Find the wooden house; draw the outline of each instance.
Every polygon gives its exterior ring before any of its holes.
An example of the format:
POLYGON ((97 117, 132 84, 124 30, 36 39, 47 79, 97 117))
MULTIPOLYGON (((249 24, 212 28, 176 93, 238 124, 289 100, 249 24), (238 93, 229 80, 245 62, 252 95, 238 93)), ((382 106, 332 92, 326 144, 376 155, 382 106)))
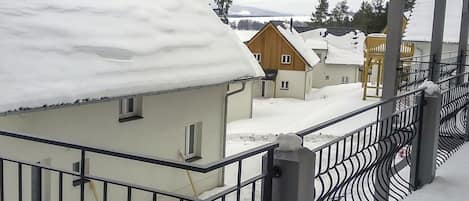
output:
POLYGON ((314 51, 306 47, 304 41, 295 29, 281 22, 272 21, 267 24, 246 43, 248 47, 261 65, 266 75, 264 79, 255 82, 253 88, 254 97, 287 97, 305 99, 312 87, 312 69, 320 60, 314 51))

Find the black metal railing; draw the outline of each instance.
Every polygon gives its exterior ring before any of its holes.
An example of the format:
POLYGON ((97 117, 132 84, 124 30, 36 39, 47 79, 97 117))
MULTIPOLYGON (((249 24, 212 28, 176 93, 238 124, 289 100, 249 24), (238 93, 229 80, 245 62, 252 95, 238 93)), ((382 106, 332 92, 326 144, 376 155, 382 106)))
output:
MULTIPOLYGON (((422 56, 418 56, 410 58, 405 58, 401 59, 401 64, 398 70, 398 92, 405 92, 417 89, 425 80, 430 80, 431 72, 432 57, 429 55, 422 56)), ((440 66, 439 76, 441 80, 448 78, 457 74, 458 62, 459 57, 458 52, 452 51, 443 53, 439 64, 440 66)))
POLYGON ((389 116, 384 116, 381 112, 383 107, 388 104, 394 104, 411 96, 419 96, 423 101, 424 89, 421 89, 406 93, 388 100, 381 101, 364 108, 331 120, 297 133, 302 137, 319 132, 321 130, 338 124, 349 119, 363 115, 372 116, 376 115, 375 119, 370 122, 365 122, 364 125, 347 134, 313 150, 316 154, 315 193, 315 200, 386 200, 390 199, 398 200, 409 194, 409 176, 400 174, 401 170, 410 164, 407 156, 410 151, 412 141, 419 132, 419 123, 422 117, 423 103, 415 101, 389 116))
POLYGON ((467 138, 465 134, 466 112, 466 108, 468 104, 469 92, 469 83, 467 77, 469 73, 467 72, 442 80, 438 83, 440 87, 442 96, 442 103, 440 115, 441 119, 440 124, 439 145, 437 155, 437 163, 439 167, 466 142, 467 138))
MULTIPOLYGON (((265 193, 265 200, 270 200, 272 184, 273 154, 274 149, 278 147, 278 144, 272 143, 260 146, 228 157, 222 160, 205 165, 192 164, 160 158, 144 156, 136 154, 132 154, 94 147, 81 145, 23 134, 0 131, 0 136, 23 140, 30 142, 45 144, 77 150, 80 152, 80 163, 84 164, 88 154, 98 154, 107 157, 111 157, 165 167, 187 171, 191 171, 199 173, 209 173, 220 169, 232 164, 238 164, 237 184, 212 195, 205 199, 173 192, 166 191, 159 189, 123 181, 86 174, 84 165, 80 165, 80 171, 76 172, 59 168, 16 159, 5 156, 0 156, 0 201, 7 201, 14 200, 23 201, 25 184, 22 181, 26 178, 22 171, 26 168, 30 168, 38 171, 40 176, 45 172, 57 175, 57 195, 55 195, 59 201, 68 200, 77 200, 72 197, 79 197, 79 201, 84 201, 87 196, 91 196, 95 197, 94 199, 105 201, 111 200, 109 189, 114 188, 113 194, 125 195, 127 201, 138 200, 133 198, 136 192, 142 197, 155 201, 160 199, 167 200, 193 201, 204 200, 208 201, 217 200, 225 200, 228 195, 237 200, 241 200, 241 191, 249 187, 252 193, 249 199, 254 200, 259 199, 255 197, 256 187, 263 183, 262 189, 259 186, 257 191, 261 190, 265 193), (261 154, 266 154, 266 167, 268 171, 243 181, 242 179, 242 165, 244 160, 248 159, 261 154), (72 180, 78 177, 78 184, 80 188, 79 194, 68 194, 63 190, 64 186, 64 180, 72 180), (6 172, 5 166, 15 167, 17 172, 16 181, 12 181, 11 172, 6 172), (7 191, 4 188, 12 183, 17 183, 17 192, 7 191), (85 185, 89 185, 90 190, 85 190, 85 185), (8 173, 10 180, 5 180, 8 173), (99 185, 100 189, 95 188, 99 185), (121 189, 116 191, 116 188, 121 189)), ((42 182, 38 182, 36 188, 41 189, 42 182)), ((31 197, 40 196, 41 190, 38 190, 39 195, 31 195, 31 197)))

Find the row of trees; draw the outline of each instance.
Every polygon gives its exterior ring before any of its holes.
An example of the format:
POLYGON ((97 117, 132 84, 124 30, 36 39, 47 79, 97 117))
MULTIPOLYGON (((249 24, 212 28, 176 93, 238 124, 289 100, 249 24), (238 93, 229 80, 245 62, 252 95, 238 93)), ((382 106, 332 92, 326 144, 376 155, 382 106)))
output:
MULTIPOLYGON (((318 6, 316 6, 315 10, 312 14, 311 25, 315 26, 330 27, 351 27, 359 29, 369 33, 380 32, 387 26, 387 13, 388 3, 384 0, 371 0, 371 2, 367 0, 362 1, 361 5, 358 11, 354 13, 350 11, 350 7, 348 5, 347 0, 343 0, 337 3, 335 7, 331 10, 329 8, 329 4, 328 0, 318 0, 318 6)), ((405 10, 408 11, 413 8, 416 0, 406 0, 405 10)))

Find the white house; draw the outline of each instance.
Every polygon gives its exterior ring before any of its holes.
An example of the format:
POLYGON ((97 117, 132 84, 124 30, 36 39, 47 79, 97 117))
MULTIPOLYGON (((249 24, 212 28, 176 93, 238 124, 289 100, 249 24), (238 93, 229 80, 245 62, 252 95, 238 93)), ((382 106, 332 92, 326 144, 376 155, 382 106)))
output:
POLYGON ((306 47, 305 42, 294 28, 287 25, 282 22, 272 21, 268 23, 246 43, 251 52, 261 65, 266 75, 264 79, 259 81, 255 81, 253 88, 254 97, 279 98, 294 98, 305 99, 312 88, 312 71, 315 66, 320 60, 318 56, 310 49, 306 47))
POLYGON ((313 77, 312 80, 312 87, 319 88, 326 86, 349 83, 360 82, 360 69, 363 65, 364 61, 363 45, 365 37, 364 33, 357 30, 341 33, 337 33, 325 28, 319 28, 305 31, 300 34, 304 39, 308 48, 312 49, 321 59, 320 63, 316 65, 312 72, 313 77))
MULTIPOLYGON (((431 43, 433 23, 434 1, 432 0, 417 0, 409 19, 407 27, 404 36, 404 40, 410 41, 414 42, 416 47, 415 54, 417 56, 426 55, 430 54, 431 43)), ((462 4, 463 0, 448 0, 446 4, 446 11, 443 43, 443 52, 454 52, 458 51, 459 36, 462 13, 462 4)))
MULTIPOLYGON (((21 133, 123 152, 202 164, 219 160, 224 157, 227 96, 234 93, 236 89, 228 90, 229 83, 236 85, 264 75, 260 66, 246 47, 227 26, 223 25, 204 1, 165 0, 112 1, 74 0, 55 1, 5 1, 0 8, 0 86, 2 97, 0 101, 0 130, 21 133)), ((87 154, 86 174, 108 178, 179 193, 193 194, 185 171, 105 157, 96 154, 87 154)), ((72 171, 79 169, 80 165, 79 151, 18 140, 0 136, 0 155, 72 171)), ((13 163, 5 162, 5 200, 18 200, 17 169, 13 163)), ((197 193, 222 185, 222 170, 205 174, 193 174, 197 193)), ((43 200, 58 201, 58 174, 43 171, 43 200)), ((64 194, 69 201, 78 200, 80 188, 73 185, 74 177, 64 177, 64 194)), ((24 168, 23 199, 30 200, 31 171, 24 168)), ((127 196, 124 189, 110 188, 114 192, 108 200, 119 200, 127 196)), ((134 191, 133 200, 151 200, 152 196, 134 191)), ((86 200, 93 200, 92 193, 88 192, 86 200)), ((95 183, 97 189, 102 189, 102 183, 95 183)), ((86 192, 91 190, 91 184, 86 184, 86 192)))

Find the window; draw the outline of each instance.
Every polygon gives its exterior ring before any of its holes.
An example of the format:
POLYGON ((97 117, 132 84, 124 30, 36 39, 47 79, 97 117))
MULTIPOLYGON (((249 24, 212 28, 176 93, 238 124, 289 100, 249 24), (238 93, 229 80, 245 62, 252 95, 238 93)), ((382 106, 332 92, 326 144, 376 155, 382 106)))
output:
POLYGON ((186 126, 185 129, 185 155, 186 161, 190 162, 201 158, 201 140, 202 124, 203 123, 200 122, 196 123, 192 123, 186 126))
POLYGON ((342 79, 342 84, 346 84, 349 83, 349 77, 347 76, 343 76, 342 79))
POLYGON ((128 98, 122 98, 119 102, 119 121, 122 122, 133 120, 140 118, 142 118, 141 115, 141 98, 139 97, 130 97, 128 98))
POLYGON ((281 63, 284 64, 291 64, 291 55, 285 55, 287 54, 281 56, 281 63))
POLYGON ((261 62, 262 58, 260 53, 255 53, 253 54, 257 61, 260 62, 261 62))
POLYGON ((288 90, 289 88, 289 81, 281 81, 281 85, 280 89, 283 90, 288 90))

